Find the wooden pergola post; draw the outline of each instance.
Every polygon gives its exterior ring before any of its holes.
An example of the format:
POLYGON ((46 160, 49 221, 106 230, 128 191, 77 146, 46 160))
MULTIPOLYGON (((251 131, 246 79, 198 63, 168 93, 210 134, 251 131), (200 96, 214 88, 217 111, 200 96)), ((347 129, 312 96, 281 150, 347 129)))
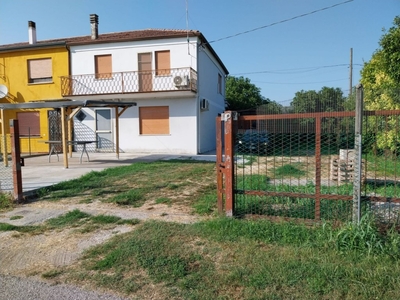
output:
POLYGON ((64 168, 68 168, 68 155, 67 134, 66 129, 67 131, 66 120, 66 109, 65 107, 61 107, 61 112, 62 138, 62 146, 63 154, 64 168))
POLYGON ((119 110, 118 106, 116 107, 115 108, 115 123, 116 141, 116 156, 118 160, 119 158, 119 110))
MULTIPOLYGON (((71 141, 72 139, 72 122, 73 118, 68 117, 67 119, 68 131, 68 141, 71 141)), ((72 144, 69 144, 68 147, 69 156, 71 159, 72 155, 72 144)), ((67 109, 67 114, 70 115, 70 108, 67 109)))
POLYGON ((3 148, 2 146, 3 156, 3 162, 5 167, 8 167, 8 159, 7 144, 7 140, 5 128, 4 111, 4 109, 1 109, 1 120, 2 136, 3 148))

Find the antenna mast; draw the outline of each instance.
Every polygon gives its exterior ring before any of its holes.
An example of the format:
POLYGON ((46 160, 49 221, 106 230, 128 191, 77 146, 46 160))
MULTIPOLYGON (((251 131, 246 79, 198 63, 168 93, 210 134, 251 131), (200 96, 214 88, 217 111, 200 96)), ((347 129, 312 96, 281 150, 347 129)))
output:
POLYGON ((349 97, 352 93, 352 80, 353 74, 352 76, 353 66, 353 48, 350 48, 350 66, 349 83, 349 97))
POLYGON ((188 51, 188 55, 190 55, 189 39, 189 30, 188 15, 188 0, 186 0, 186 22, 187 38, 187 43, 188 51))

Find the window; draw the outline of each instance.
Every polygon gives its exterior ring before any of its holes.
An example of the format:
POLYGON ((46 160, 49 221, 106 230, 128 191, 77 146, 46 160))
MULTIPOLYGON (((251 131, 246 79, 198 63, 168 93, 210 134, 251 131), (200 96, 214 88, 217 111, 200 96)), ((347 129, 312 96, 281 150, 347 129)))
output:
POLYGON ((109 55, 96 55, 95 58, 95 78, 98 79, 107 79, 112 77, 112 58, 111 54, 109 55))
POLYGON ((155 106, 153 107, 140 107, 139 110, 140 134, 146 135, 147 134, 169 134, 169 106, 155 106))
POLYGON ((168 50, 166 51, 159 51, 155 52, 155 56, 156 62, 155 60, 156 68, 156 75, 170 75, 170 51, 168 50))
POLYGON ((40 119, 39 112, 18 112, 17 115, 17 120, 18 118, 20 136, 40 136, 40 119))
POLYGON ((42 82, 46 83, 51 82, 53 81, 52 76, 52 59, 50 58, 45 58, 43 59, 38 59, 28 60, 28 82, 31 83, 42 83, 42 82))
POLYGON ((221 94, 222 94, 222 75, 220 74, 218 74, 218 93, 221 94))

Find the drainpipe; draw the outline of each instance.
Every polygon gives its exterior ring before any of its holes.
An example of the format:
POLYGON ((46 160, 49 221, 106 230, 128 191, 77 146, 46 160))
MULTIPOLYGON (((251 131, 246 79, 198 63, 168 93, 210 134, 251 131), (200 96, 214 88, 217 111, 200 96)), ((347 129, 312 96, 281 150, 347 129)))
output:
POLYGON ((201 92, 200 85, 200 80, 198 79, 202 78, 199 76, 199 62, 198 64, 199 58, 199 49, 200 45, 198 45, 196 50, 197 50, 196 68, 197 74, 197 99, 196 103, 197 121, 197 154, 200 154, 201 144, 201 135, 200 116, 201 116, 200 109, 200 104, 199 106, 200 100, 200 90, 201 92))

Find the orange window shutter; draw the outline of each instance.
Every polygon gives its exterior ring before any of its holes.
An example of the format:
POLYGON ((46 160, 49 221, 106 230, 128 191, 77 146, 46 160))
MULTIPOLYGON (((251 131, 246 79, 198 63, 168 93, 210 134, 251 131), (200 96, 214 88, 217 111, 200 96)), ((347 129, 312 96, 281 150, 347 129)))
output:
POLYGON ((170 52, 169 50, 167 51, 160 51, 156 52, 156 66, 157 72, 156 70, 156 75, 169 75, 170 73, 170 52))
POLYGON ((96 78, 111 78, 112 76, 112 56, 110 55, 97 55, 99 56, 95 56, 95 68, 96 78))
POLYGON ((155 107, 139 107, 140 129, 140 134, 169 134, 169 106, 159 106, 155 107))

